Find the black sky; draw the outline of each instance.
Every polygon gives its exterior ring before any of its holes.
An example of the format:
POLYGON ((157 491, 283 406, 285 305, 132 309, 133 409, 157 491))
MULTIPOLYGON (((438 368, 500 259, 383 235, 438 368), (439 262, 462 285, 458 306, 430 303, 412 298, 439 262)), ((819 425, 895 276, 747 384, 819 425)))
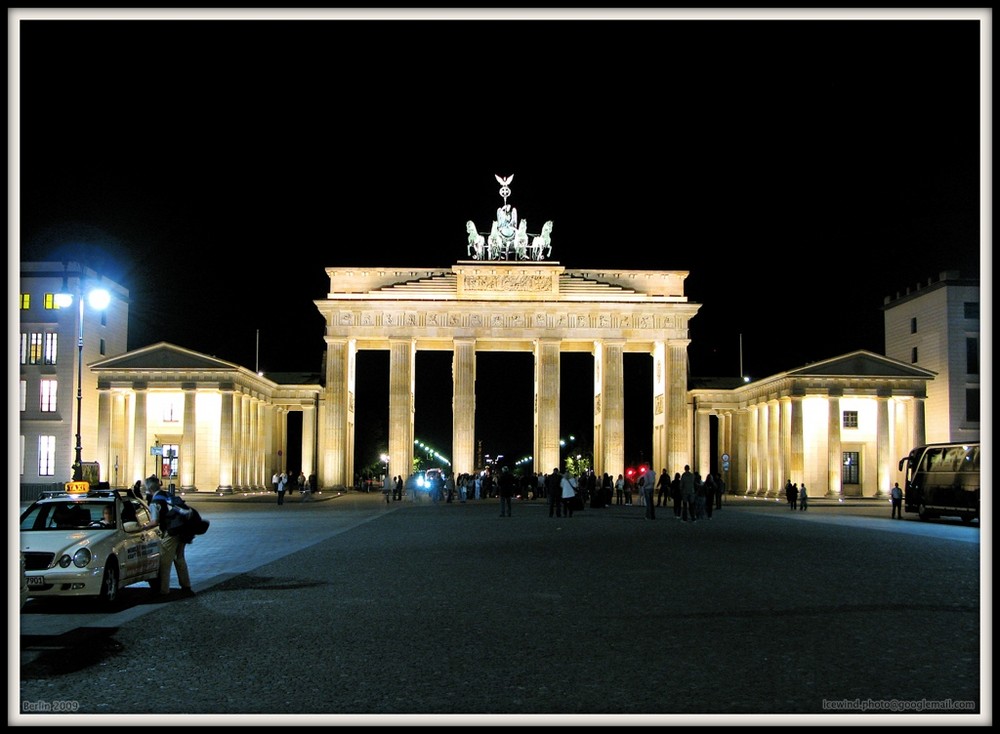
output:
MULTIPOLYGON (((553 219, 553 258, 569 268, 686 269, 688 298, 703 305, 691 324, 691 375, 739 375, 742 346, 743 373, 762 377, 857 349, 883 351, 882 299, 950 268, 980 277, 980 28, 977 20, 858 20, 601 20, 21 21, 19 67, 19 243, 21 260, 79 260, 109 275, 131 291, 129 348, 166 341, 265 371, 320 371, 324 325, 313 302, 327 294, 326 266, 373 265, 445 268, 465 257, 465 221, 487 230, 500 200, 494 174, 513 175, 511 202, 534 230, 553 219)), ((442 381, 445 392, 424 391, 442 417, 416 429, 450 444, 450 374, 440 355, 419 357, 418 380, 442 381)), ((530 359, 480 368, 490 391, 524 380, 530 416, 530 359)), ((578 389, 564 380, 564 401, 589 407, 586 379, 578 389)), ((500 426, 516 408, 501 401, 479 419, 500 426)), ((530 417, 506 429, 530 442, 530 417)), ((625 365, 637 381, 647 379, 642 366, 625 365)), ((586 409, 563 424, 590 421, 586 409)), ((479 405, 490 403, 481 383, 479 405)))

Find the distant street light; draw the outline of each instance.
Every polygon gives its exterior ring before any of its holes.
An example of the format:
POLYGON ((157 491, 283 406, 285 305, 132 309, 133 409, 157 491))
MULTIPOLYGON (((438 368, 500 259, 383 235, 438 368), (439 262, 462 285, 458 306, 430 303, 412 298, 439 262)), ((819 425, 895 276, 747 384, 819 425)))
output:
MULTIPOLYGON (((82 290, 78 299, 79 309, 77 402, 75 460, 73 468, 73 481, 83 481, 82 458, 82 437, 81 432, 82 410, 82 386, 84 331, 84 298, 82 290)), ((102 312, 110 304, 111 294, 105 289, 98 288, 90 291, 87 295, 87 300, 92 308, 102 312)), ((69 293, 60 293, 55 296, 56 305, 62 308, 67 308, 72 305, 74 295, 69 293)))

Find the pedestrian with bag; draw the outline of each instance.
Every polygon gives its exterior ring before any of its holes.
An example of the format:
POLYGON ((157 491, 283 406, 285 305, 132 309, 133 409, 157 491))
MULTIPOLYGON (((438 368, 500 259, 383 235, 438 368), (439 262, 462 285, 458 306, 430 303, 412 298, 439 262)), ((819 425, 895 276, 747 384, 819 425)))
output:
POLYGON ((184 555, 185 539, 174 529, 172 520, 177 516, 183 514, 181 508, 172 507, 172 495, 163 490, 161 485, 157 482, 158 487, 154 493, 150 506, 151 522, 141 527, 143 531, 158 527, 160 535, 159 575, 159 589, 155 593, 156 600, 163 601, 169 597, 170 588, 171 566, 175 567, 182 596, 194 596, 196 592, 192 591, 188 566, 184 555))

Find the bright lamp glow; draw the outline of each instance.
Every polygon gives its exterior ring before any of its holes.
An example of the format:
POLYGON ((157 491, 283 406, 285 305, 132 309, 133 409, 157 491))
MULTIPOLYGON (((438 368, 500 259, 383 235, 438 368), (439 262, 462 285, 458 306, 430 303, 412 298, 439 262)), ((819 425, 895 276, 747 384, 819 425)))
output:
POLYGON ((107 308, 110 303, 111 298, 110 294, 107 290, 98 288, 90 291, 88 295, 88 302, 91 307, 97 310, 103 310, 107 308))

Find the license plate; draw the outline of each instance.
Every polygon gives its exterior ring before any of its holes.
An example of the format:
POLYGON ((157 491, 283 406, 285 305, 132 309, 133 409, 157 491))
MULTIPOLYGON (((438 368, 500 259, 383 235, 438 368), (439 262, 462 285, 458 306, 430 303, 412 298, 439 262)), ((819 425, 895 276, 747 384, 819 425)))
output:
POLYGON ((36 576, 26 576, 27 587, 40 587, 45 585, 44 577, 36 576))

